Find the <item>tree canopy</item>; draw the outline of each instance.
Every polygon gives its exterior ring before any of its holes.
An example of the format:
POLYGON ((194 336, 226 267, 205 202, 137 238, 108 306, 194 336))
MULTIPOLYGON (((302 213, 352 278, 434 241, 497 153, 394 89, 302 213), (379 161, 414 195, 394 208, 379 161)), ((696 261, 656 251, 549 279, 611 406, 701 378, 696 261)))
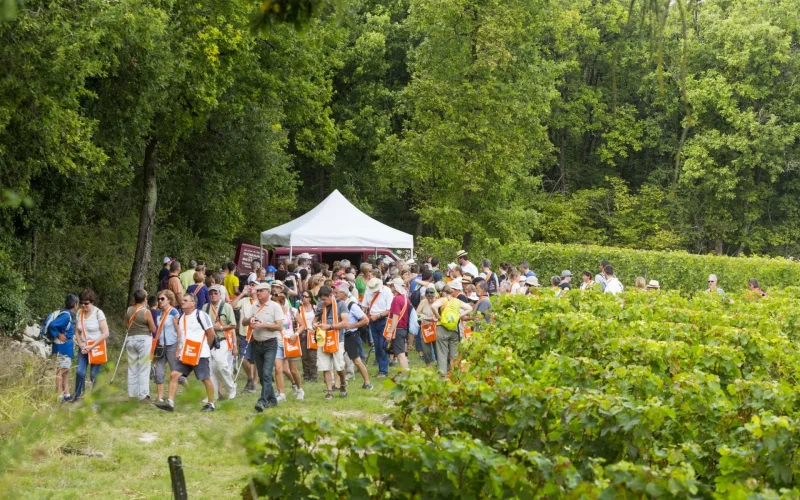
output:
POLYGON ((414 234, 423 249, 444 240, 479 251, 529 241, 602 244, 643 249, 685 249, 695 253, 796 255, 800 230, 798 155, 800 116, 799 66, 800 24, 790 0, 684 0, 660 6, 644 0, 487 0, 187 1, 183 0, 53 1, 3 2, 0 30, 0 193, 0 267, 10 293, 14 319, 55 306, 66 290, 90 285, 115 306, 123 303, 130 288, 153 284, 162 255, 221 263, 237 241, 257 241, 259 231, 301 214, 337 188, 371 216, 414 234))

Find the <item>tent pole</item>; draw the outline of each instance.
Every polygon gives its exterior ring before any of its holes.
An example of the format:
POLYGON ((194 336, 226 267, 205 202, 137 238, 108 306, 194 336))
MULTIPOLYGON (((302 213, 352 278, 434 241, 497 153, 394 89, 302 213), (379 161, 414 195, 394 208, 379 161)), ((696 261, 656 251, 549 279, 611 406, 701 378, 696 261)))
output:
POLYGON ((292 256, 293 252, 293 248, 290 244, 290 250, 289 259, 290 263, 292 260, 293 254, 292 256))
POLYGON ((263 242, 261 242, 260 245, 260 249, 259 260, 261 260, 263 264, 265 264, 269 265, 266 258, 265 260, 263 257, 263 242))
POLYGON ((377 265, 378 262, 378 249, 376 246, 375 251, 375 259, 377 265))

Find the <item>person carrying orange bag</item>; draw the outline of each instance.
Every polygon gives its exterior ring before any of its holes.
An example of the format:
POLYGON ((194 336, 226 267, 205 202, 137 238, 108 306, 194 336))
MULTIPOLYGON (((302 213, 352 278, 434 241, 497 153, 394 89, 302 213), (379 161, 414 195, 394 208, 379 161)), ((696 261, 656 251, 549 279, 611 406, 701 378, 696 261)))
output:
POLYGON ((93 385, 96 384, 101 367, 107 360, 106 340, 109 336, 109 332, 105 314, 95 306, 96 296, 92 289, 84 289, 79 297, 81 307, 77 314, 76 331, 75 335, 80 351, 78 355, 78 367, 76 373, 76 382, 74 396, 74 400, 78 400, 83 397, 85 390, 85 381, 87 368, 91 365, 90 374, 90 379, 93 385))
POLYGON ((331 368, 335 370, 343 382, 339 392, 341 397, 347 397, 347 388, 344 355, 344 342, 340 331, 348 328, 348 308, 345 302, 334 298, 332 288, 323 285, 319 290, 318 295, 320 302, 320 318, 315 326, 324 333, 324 343, 318 348, 317 359, 318 370, 323 373, 327 389, 326 400, 333 399, 331 368))
POLYGON ((162 403, 158 403, 154 406, 166 411, 174 411, 174 401, 180 377, 185 377, 194 372, 197 379, 205 385, 208 398, 208 403, 200 410, 206 412, 215 411, 214 398, 214 388, 210 378, 210 355, 211 347, 215 342, 215 336, 212 322, 209 316, 204 312, 196 309, 196 297, 190 294, 182 295, 181 304, 182 313, 178 320, 178 334, 183 346, 178 350, 176 356, 179 360, 175 370, 170 374, 169 393, 168 401, 162 403))

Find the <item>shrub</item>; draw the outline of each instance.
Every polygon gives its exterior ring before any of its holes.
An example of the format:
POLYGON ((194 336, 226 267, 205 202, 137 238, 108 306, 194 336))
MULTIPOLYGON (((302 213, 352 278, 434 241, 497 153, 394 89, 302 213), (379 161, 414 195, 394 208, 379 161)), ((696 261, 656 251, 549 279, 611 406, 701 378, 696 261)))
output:
POLYGON ((626 287, 632 287, 637 276, 658 280, 663 289, 677 290, 683 293, 691 293, 706 288, 708 274, 716 274, 722 288, 731 291, 746 289, 749 278, 758 278, 765 290, 799 285, 800 281, 800 263, 782 258, 742 257, 732 257, 690 254, 682 251, 651 251, 587 245, 569 245, 530 243, 504 246, 497 249, 489 257, 496 263, 505 261, 516 263, 527 260, 537 275, 546 277, 557 274, 566 269, 571 270, 578 280, 581 271, 588 270, 595 274, 599 271, 599 261, 604 259, 611 262, 617 275, 626 287))

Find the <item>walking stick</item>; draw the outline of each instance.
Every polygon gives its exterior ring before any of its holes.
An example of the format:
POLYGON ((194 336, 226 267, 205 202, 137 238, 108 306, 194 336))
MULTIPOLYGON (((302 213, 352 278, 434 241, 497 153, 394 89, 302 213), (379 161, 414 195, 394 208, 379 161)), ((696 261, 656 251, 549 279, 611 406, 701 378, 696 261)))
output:
POLYGON ((128 336, 128 332, 126 330, 126 335, 124 340, 123 343, 118 361, 115 367, 115 369, 110 381, 109 385, 113 385, 113 382, 117 372, 119 365, 121 361, 122 354, 124 353, 127 340, 128 336))

